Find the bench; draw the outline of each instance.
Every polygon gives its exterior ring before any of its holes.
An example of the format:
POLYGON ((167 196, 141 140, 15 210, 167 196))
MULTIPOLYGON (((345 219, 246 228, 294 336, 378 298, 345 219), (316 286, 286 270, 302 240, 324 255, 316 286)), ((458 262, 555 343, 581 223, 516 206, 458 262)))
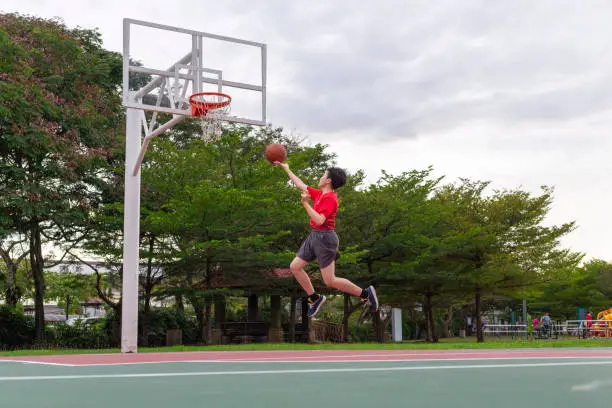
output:
POLYGON ((224 322, 220 324, 222 332, 222 336, 224 337, 224 343, 242 343, 240 344, 255 342, 263 342, 267 341, 268 331, 268 323, 264 322, 224 322))

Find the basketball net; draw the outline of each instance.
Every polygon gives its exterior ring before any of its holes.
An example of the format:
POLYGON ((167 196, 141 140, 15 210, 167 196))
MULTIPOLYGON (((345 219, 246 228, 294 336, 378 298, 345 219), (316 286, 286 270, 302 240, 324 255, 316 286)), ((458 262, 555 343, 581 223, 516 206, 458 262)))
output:
POLYGON ((209 111, 207 115, 203 115, 199 116, 202 132, 202 139, 206 142, 213 142, 218 141, 222 134, 222 127, 223 117, 227 116, 231 111, 229 104, 227 107, 209 111))
POLYGON ((190 102, 192 106, 192 114, 199 119, 202 131, 201 139, 206 143, 218 141, 223 133, 222 124, 224 120, 231 112, 231 99, 227 94, 212 93, 203 93, 195 94, 190 97, 190 102))

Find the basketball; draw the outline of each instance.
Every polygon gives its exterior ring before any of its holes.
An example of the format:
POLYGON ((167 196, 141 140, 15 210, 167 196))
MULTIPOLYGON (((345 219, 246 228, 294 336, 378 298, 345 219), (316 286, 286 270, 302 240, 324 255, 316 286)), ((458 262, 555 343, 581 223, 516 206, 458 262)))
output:
POLYGON ((280 144, 271 144, 266 147, 265 154, 266 159, 271 163, 278 162, 285 162, 287 159, 287 152, 284 146, 280 144))

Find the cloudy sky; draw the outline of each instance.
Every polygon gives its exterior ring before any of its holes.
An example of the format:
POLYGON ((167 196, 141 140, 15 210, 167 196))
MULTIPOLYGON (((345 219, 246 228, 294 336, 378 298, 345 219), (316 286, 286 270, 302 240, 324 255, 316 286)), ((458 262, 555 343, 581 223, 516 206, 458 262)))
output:
MULTIPOLYGON (((612 161, 608 160, 612 149, 612 45, 612 2, 555 0, 496 2, 483 0, 393 1, 379 0, 375 2, 339 1, 223 1, 97 0, 63 1, 3 0, 0 11, 62 18, 67 25, 99 29, 107 49, 122 51, 122 19, 126 17, 241 38, 268 44, 268 121, 308 138, 311 143, 323 142, 338 154, 339 164, 351 170, 364 169, 374 182, 382 169, 394 173, 433 165, 436 175, 445 175, 450 182, 462 177, 492 181, 494 188, 524 188, 536 193, 541 185, 555 186, 555 201, 547 223, 558 223, 575 220, 579 227, 562 244, 592 256, 612 260, 612 223, 610 215, 612 161)), ((176 51, 184 55, 177 37, 159 37, 150 32, 133 42, 132 56, 157 69, 172 65, 176 51)), ((232 73, 258 76, 258 64, 245 62, 246 51, 221 51, 232 73)))

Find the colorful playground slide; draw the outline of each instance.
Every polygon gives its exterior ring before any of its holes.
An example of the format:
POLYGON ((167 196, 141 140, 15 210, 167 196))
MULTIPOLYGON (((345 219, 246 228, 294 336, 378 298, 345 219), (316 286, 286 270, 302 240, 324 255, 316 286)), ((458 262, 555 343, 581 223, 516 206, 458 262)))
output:
POLYGON ((612 337, 612 308, 599 312, 597 316, 596 321, 593 322, 593 328, 595 332, 599 333, 599 337, 612 337))

